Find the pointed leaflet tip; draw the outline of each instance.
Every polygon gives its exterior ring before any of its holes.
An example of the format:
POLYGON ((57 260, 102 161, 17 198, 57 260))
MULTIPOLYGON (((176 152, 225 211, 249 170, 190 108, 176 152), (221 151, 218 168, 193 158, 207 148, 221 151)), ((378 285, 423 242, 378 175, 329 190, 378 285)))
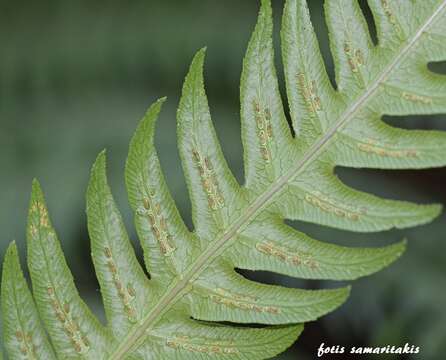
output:
POLYGON ((90 208, 92 200, 98 196, 104 186, 107 186, 106 169, 106 149, 103 149, 98 155, 91 169, 89 182, 87 187, 86 200, 86 205, 87 215, 90 208))
POLYGON ((98 155, 93 166, 94 168, 96 165, 99 166, 105 165, 106 157, 107 152, 106 149, 103 149, 98 155))
POLYGON ((155 104, 162 104, 167 100, 167 96, 163 96, 165 97, 162 97, 156 100, 155 104))
MULTIPOLYGON (((15 241, 12 241, 9 245, 6 251, 3 263, 2 284, 2 292, 7 290, 7 286, 6 282, 14 282, 13 277, 22 274, 18 252, 17 247, 15 241)), ((2 296, 3 298, 3 293, 2 296)))
POLYGON ((264 34, 269 37, 271 36, 272 28, 272 8, 270 0, 261 0, 259 12, 255 29, 250 41, 250 45, 248 47, 248 52, 252 42, 253 44, 253 39, 257 36, 264 36, 259 34, 262 28, 266 27, 269 30, 264 34))
MULTIPOLYGON (((284 352, 293 345, 303 332, 304 328, 304 322, 299 324, 286 326, 275 326, 269 327, 267 331, 271 332, 269 337, 271 340, 271 347, 276 348, 274 352, 276 356, 284 352), (280 341, 276 346, 276 341, 273 340, 278 336, 274 334, 274 331, 279 331, 280 341)), ((273 351, 270 347, 269 351, 273 351)), ((267 357, 270 358, 270 356, 267 357)))
POLYGON ((194 115, 194 110, 196 106, 208 107, 204 87, 203 69, 205 56, 206 52, 206 48, 203 48, 197 52, 192 61, 187 74, 183 85, 181 98, 177 113, 177 126, 180 127, 183 122, 190 122, 192 119, 191 115, 194 115))
MULTIPOLYGON (((152 114, 155 111, 159 112, 159 111, 164 103, 166 102, 167 98, 167 96, 163 96, 165 97, 158 98, 155 102, 153 102, 147 110, 143 118, 140 123, 146 120, 146 118, 152 114)), ((138 131, 137 129, 136 133, 138 131)))
POLYGON ((183 98, 187 88, 194 86, 197 78, 203 84, 203 70, 204 60, 206 53, 206 46, 197 52, 194 57, 189 68, 189 70, 183 85, 183 98))
POLYGON ((184 91, 187 87, 192 85, 194 81, 197 77, 202 82, 203 82, 202 77, 203 79, 203 69, 204 61, 206 54, 206 47, 205 47, 201 49, 195 54, 190 66, 189 71, 186 77, 183 88, 183 93, 185 92, 184 91))
POLYGON ((407 246, 407 239, 403 239, 403 240, 393 244, 389 245, 385 248, 388 250, 386 259, 379 268, 378 268, 373 272, 376 272, 388 266, 393 263, 397 260, 403 255, 406 250, 407 246))
POLYGON ((45 199, 43 191, 39 182, 37 179, 33 179, 32 185, 31 196, 29 205, 28 216, 28 230, 35 234, 37 228, 35 225, 39 224, 43 224, 50 227, 50 221, 48 217, 48 213, 45 199), (35 226, 31 226, 33 222, 35 226))
POLYGON ((5 269, 10 269, 11 267, 16 271, 18 267, 17 265, 19 264, 18 253, 16 243, 15 241, 12 241, 7 248, 4 260, 3 270, 3 274, 6 274, 5 269))
POLYGON ((427 224, 435 220, 442 212, 443 206, 440 204, 431 204, 429 205, 416 205, 415 210, 407 217, 406 221, 402 221, 401 223, 397 223, 395 227, 399 229, 427 224))
POLYGON ((319 290, 325 294, 323 304, 319 313, 311 320, 315 320, 335 310, 344 304, 349 297, 351 292, 351 286, 346 286, 346 287, 324 290, 319 290))
POLYGON ((192 61, 190 68, 190 72, 192 72, 192 70, 198 71, 200 68, 202 72, 202 70, 206 53, 206 47, 204 47, 197 52, 192 61))
POLYGON ((167 97, 162 97, 157 100, 149 107, 144 116, 140 122, 131 140, 129 148, 129 154, 126 161, 126 174, 129 166, 130 159, 136 150, 139 146, 139 144, 143 144, 149 139, 149 143, 153 145, 154 131, 154 126, 158 118, 160 112, 164 103, 167 99, 167 97))
POLYGON ((43 198, 43 192, 39 181, 38 181, 35 177, 32 182, 31 201, 36 200, 43 198))
POLYGON ((387 267, 395 262, 403 255, 406 250, 407 246, 407 240, 403 238, 403 240, 386 246, 381 248, 368 248, 363 250, 376 250, 378 256, 370 255, 369 260, 365 260, 362 264, 362 269, 359 273, 355 271, 352 276, 344 278, 347 280, 355 280, 362 277, 371 275, 387 267), (376 266, 371 264, 376 263, 376 266))
POLYGON ((147 110, 136 131, 131 141, 130 147, 132 146, 132 142, 138 137, 139 132, 143 131, 142 129, 149 123, 155 123, 163 105, 166 101, 168 97, 163 97, 158 99, 147 109, 147 110))
POLYGON ((186 76, 183 87, 182 96, 180 101, 180 105, 177 112, 181 112, 182 104, 184 102, 185 98, 189 98, 188 93, 191 89, 195 89, 197 87, 204 87, 203 80, 203 70, 204 60, 206 52, 206 48, 203 48, 197 52, 193 59, 189 68, 188 74, 186 76))
POLYGON ((144 179, 149 170, 148 167, 148 162, 150 158, 157 158, 154 142, 155 130, 155 125, 163 105, 167 98, 164 97, 159 99, 149 107, 139 124, 131 140, 125 167, 125 179, 129 201, 133 209, 136 211, 138 199, 140 200, 141 192, 141 184, 145 183, 144 179))
POLYGON ((339 307, 344 304, 349 297, 351 293, 352 286, 350 285, 345 287, 331 290, 333 292, 333 296, 332 301, 333 301, 332 305, 332 309, 327 312, 328 313, 332 311, 333 311, 339 307))
POLYGON ((330 294, 331 296, 326 298, 327 305, 324 309, 323 313, 320 314, 316 317, 318 318, 329 313, 333 311, 339 307, 344 304, 349 297, 351 292, 352 286, 349 285, 344 287, 332 289, 320 290, 330 294))
POLYGON ((388 265, 394 262, 400 258, 405 252, 407 250, 408 240, 405 238, 399 242, 389 246, 390 249, 392 247, 394 251, 393 256, 394 254, 393 258, 389 259, 388 265))
POLYGON ((431 207, 432 220, 433 220, 439 216, 440 216, 443 210, 443 205, 441 204, 432 204, 431 207))
POLYGON ((98 191, 97 185, 104 182, 106 183, 106 149, 103 149, 98 155, 92 167, 87 191, 87 209, 90 196, 88 194, 98 191))
POLYGON ((94 179, 99 176, 103 173, 105 174, 106 168, 106 149, 105 149, 100 152, 95 160, 91 169, 90 180, 90 185, 93 180, 94 179))
POLYGON ((33 188, 35 186, 40 186, 40 184, 37 178, 33 178, 32 183, 33 188))
POLYGON ((400 252, 399 256, 400 256, 405 252, 407 248, 408 242, 407 238, 404 238, 398 243, 394 245, 399 248, 400 252))

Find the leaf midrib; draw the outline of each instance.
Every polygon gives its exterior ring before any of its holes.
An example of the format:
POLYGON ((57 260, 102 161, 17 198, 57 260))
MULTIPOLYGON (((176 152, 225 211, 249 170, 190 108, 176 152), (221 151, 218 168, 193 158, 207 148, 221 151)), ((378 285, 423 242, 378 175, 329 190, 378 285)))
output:
POLYGON ((312 160, 320 154, 339 129, 349 122, 361 107, 365 105, 392 72, 411 50, 429 26, 431 26, 446 7, 446 0, 443 0, 434 12, 407 43, 369 88, 342 114, 338 122, 323 136, 309 148, 302 158, 289 172, 282 176, 251 204, 243 215, 236 220, 222 236, 210 245, 195 262, 191 264, 185 273, 176 284, 171 285, 158 303, 140 324, 135 326, 110 357, 110 360, 121 360, 146 333, 166 311, 189 289, 190 282, 197 276, 224 250, 224 246, 238 233, 240 229, 249 224, 270 200, 293 178, 300 174, 312 160))

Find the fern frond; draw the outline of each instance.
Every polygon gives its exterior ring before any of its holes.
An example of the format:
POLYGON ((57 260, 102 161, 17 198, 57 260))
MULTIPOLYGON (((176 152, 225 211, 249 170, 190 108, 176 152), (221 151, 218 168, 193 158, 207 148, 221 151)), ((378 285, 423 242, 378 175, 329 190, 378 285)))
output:
POLYGON ((155 126, 165 98, 152 105, 141 122, 131 142, 125 173, 129 201, 135 216, 135 226, 143 248, 145 265, 150 275, 149 280, 137 260, 107 181, 105 151, 99 155, 93 167, 87 193, 87 214, 93 261, 101 289, 107 320, 105 327, 96 319, 79 296, 50 220, 41 189, 37 182, 33 184, 27 232, 28 262, 33 288, 32 298, 21 271, 15 245, 11 245, 5 257, 1 297, 6 348, 11 359, 60 358, 101 359, 267 359, 283 351, 295 341, 303 329, 303 323, 317 319, 341 305, 348 296, 350 287, 325 290, 308 290, 261 284, 242 277, 234 269, 264 270, 306 279, 351 280, 374 273, 396 260, 405 251, 405 241, 384 247, 359 248, 338 246, 313 239, 286 224, 285 219, 303 221, 356 232, 374 232, 423 224, 435 218, 441 211, 440 205, 422 205, 385 199, 348 187, 333 174, 336 166, 365 168, 406 169, 445 166, 446 133, 397 129, 382 122, 382 115, 432 114, 446 112, 446 79, 429 71, 427 62, 445 60, 446 0, 388 1, 368 0, 377 26, 378 46, 374 46, 357 0, 326 0, 326 14, 336 71, 336 89, 330 82, 322 59, 305 0, 286 0, 281 34, 286 86, 295 138, 291 134, 285 115, 275 69, 272 36, 273 25, 270 0, 262 0, 260 14, 244 60, 241 82, 241 119, 246 183, 242 187, 234 177, 225 159, 212 124, 203 78, 204 48, 194 57, 184 84, 178 111, 178 146, 191 201, 194 231, 190 231, 183 222, 165 182, 154 144, 155 126))

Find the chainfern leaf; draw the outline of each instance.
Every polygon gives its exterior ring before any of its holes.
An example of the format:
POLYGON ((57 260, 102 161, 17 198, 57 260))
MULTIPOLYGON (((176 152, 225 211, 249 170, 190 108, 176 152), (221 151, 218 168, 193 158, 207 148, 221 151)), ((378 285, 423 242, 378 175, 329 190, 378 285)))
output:
POLYGON ((70 271, 67 265, 55 231, 51 223, 41 188, 38 182, 34 180, 33 185, 29 212, 27 233, 28 251, 28 264, 33 286, 33 294, 41 317, 49 334, 58 358, 72 358, 80 357, 86 359, 97 359, 97 354, 105 353, 110 345, 110 339, 107 331, 94 316, 80 297, 76 288, 70 271))
POLYGON ((446 112, 446 79, 426 68, 428 62, 446 60, 446 0, 424 0, 402 1, 368 0, 377 28, 378 44, 374 45, 357 0, 332 0, 324 2, 331 48, 335 64, 336 87, 330 83, 305 0, 286 0, 281 31, 283 64, 294 138, 286 118, 275 67, 271 0, 262 0, 259 17, 244 60, 240 86, 242 143, 244 148, 245 184, 238 183, 225 160, 211 118, 203 77, 205 49, 200 50, 194 58, 185 80, 177 116, 178 147, 192 206, 193 232, 186 227, 166 184, 154 143, 156 122, 165 99, 157 100, 145 114, 130 144, 125 173, 126 186, 149 277, 138 262, 107 181, 105 151, 99 155, 93 167, 87 193, 87 212, 93 259, 108 322, 105 327, 92 314, 78 294, 49 217, 39 184, 33 182, 28 227, 28 262, 33 288, 32 297, 21 271, 14 243, 5 256, 1 296, 6 348, 11 359, 120 359, 220 359, 247 360, 270 358, 284 351, 299 337, 305 322, 313 321, 339 307, 348 298, 350 287, 310 290, 263 284, 243 278, 235 269, 267 271, 310 280, 352 280, 375 273, 395 261, 405 251, 406 241, 385 246, 364 248, 340 246, 316 240, 286 224, 284 220, 298 220, 354 232, 374 232, 429 223, 441 212, 441 205, 422 205, 382 198, 348 187, 334 174, 335 167, 398 169, 415 169, 445 166, 446 133, 437 131, 402 130, 383 122, 383 115, 434 114, 446 112))
POLYGON ((1 299, 3 326, 3 333, 4 343, 9 355, 13 359, 18 359, 22 358, 31 359, 56 359, 55 355, 43 328, 32 296, 22 272, 15 242, 9 244, 4 261, 1 290, 1 299))

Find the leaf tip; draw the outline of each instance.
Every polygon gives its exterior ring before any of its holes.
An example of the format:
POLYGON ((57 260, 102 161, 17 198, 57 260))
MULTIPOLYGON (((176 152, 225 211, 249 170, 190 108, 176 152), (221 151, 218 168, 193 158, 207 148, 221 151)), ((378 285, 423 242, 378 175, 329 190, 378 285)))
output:
POLYGON ((400 251, 400 252, 399 256, 403 254, 406 250, 408 245, 408 240, 407 238, 403 238, 399 243, 395 244, 395 247, 398 247, 400 251))
POLYGON ((40 184, 37 178, 33 178, 32 182, 32 186, 34 187, 37 186, 37 187, 41 185, 40 184))
POLYGON ((29 216, 38 215, 36 216, 40 217, 46 214, 46 204, 44 194, 40 183, 35 177, 32 182, 31 195, 30 203, 29 208, 29 213, 28 211, 29 216))
POLYGON ((87 190, 87 210, 89 207, 88 205, 90 196, 91 195, 97 194, 99 188, 104 184, 106 184, 106 149, 103 149, 98 155, 95 160, 91 169, 89 184, 87 190))
POLYGON ((431 208, 432 219, 434 219, 441 215, 441 214, 443 211, 443 205, 441 204, 433 204, 432 203, 431 208))
POLYGON ((101 160, 104 159, 104 162, 107 154, 107 150, 105 147, 104 149, 100 151, 98 155, 96 160, 101 159, 101 160))
POLYGON ((14 251, 14 248, 16 252, 17 250, 17 248, 16 241, 14 240, 9 243, 6 253, 7 252, 14 251))
POLYGON ((443 205, 441 204, 432 204, 428 205, 420 206, 420 214, 415 222, 411 226, 421 225, 429 223, 433 221, 439 216, 440 216, 443 210, 443 205))
POLYGON ((352 288, 351 284, 350 285, 334 290, 336 292, 333 297, 334 300, 333 309, 334 310, 341 306, 347 301, 351 294, 352 288))
POLYGON ((204 60, 206 55, 207 47, 203 47, 196 53, 193 59, 191 66, 191 70, 196 70, 201 69, 203 68, 204 60))
POLYGON ((280 352, 283 352, 292 346, 295 342, 301 335, 304 330, 304 323, 298 323, 300 324, 291 325, 286 327, 287 331, 288 330, 286 334, 284 333, 282 338, 283 342, 282 349, 281 347, 280 352))
MULTIPOLYGON (((142 118, 141 124, 145 124, 147 122, 155 122, 159 113, 160 112, 163 105, 167 100, 167 96, 158 99, 148 108, 143 119, 142 118)), ((137 133, 140 128, 138 126, 137 133)))
POLYGON ((162 97, 156 100, 156 104, 162 104, 160 105, 165 104, 163 103, 167 101, 167 96, 163 96, 165 97, 162 97))
POLYGON ((330 290, 332 293, 332 298, 335 304, 334 305, 333 310, 344 304, 351 294, 352 289, 352 285, 347 285, 349 286, 346 286, 330 290))
POLYGON ((333 306, 333 310, 344 304, 346 302, 350 295, 352 290, 352 286, 348 284, 348 286, 343 287, 332 290, 333 292, 333 298, 334 302, 333 306))
POLYGON ((37 178, 34 178, 32 181, 32 188, 31 186, 32 192, 32 199, 43 197, 43 193, 41 185, 37 178))
POLYGON ((10 242, 7 248, 5 255, 5 261, 9 261, 8 260, 16 255, 17 255, 17 247, 15 239, 14 241, 10 242))
POLYGON ((388 250, 388 255, 386 260, 381 267, 377 271, 388 266, 393 263, 401 257, 404 253, 406 251, 408 242, 406 238, 405 238, 400 241, 396 243, 390 245, 386 247, 388 250))
POLYGON ((92 168, 92 172, 93 174, 97 174, 102 171, 105 170, 106 162, 106 155, 107 157, 106 149, 103 149, 97 156, 93 164, 92 168))
POLYGON ((15 241, 12 241, 8 246, 4 257, 3 264, 3 272, 4 276, 3 277, 10 271, 16 272, 20 268, 18 254, 17 246, 15 241))

